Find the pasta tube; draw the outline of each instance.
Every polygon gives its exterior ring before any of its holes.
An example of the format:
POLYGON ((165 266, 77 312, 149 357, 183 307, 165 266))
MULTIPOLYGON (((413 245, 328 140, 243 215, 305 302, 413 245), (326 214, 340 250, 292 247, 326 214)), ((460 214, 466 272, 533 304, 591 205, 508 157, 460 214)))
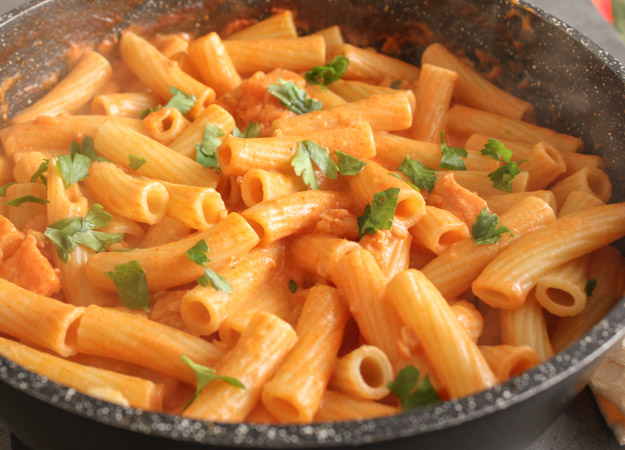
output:
POLYGON ((213 366, 223 355, 223 351, 215 345, 203 339, 137 315, 118 310, 93 305, 86 308, 77 328, 77 346, 79 352, 134 363, 154 370, 193 385, 196 379, 193 372, 183 361, 180 356, 185 355, 201 365, 213 366))
POLYGON ((97 153, 116 163, 126 167, 129 167, 129 155, 145 159, 145 163, 135 170, 137 174, 173 183, 212 187, 216 187, 220 178, 218 172, 204 167, 198 163, 135 131, 128 127, 114 123, 107 123, 100 128, 95 137, 94 143, 97 153))
POLYGON ((371 400, 379 400, 387 396, 390 392, 387 386, 389 382, 393 381, 393 370, 388 358, 379 348, 369 345, 363 345, 338 360, 328 387, 341 392, 352 397, 371 400))
POLYGON ((66 113, 71 114, 77 112, 83 106, 111 79, 112 71, 111 66, 105 57, 96 52, 87 51, 68 74, 55 86, 40 99, 31 106, 23 110, 9 122, 15 124, 31 121, 40 116, 54 116, 66 113))
POLYGON ((220 275, 231 285, 232 293, 218 291, 212 285, 207 286, 197 285, 182 297, 180 307, 181 316, 185 323, 193 333, 207 336, 218 330, 221 324, 240 303, 244 301, 246 297, 253 295, 255 290, 272 278, 281 267, 283 252, 283 245, 279 243, 264 249, 260 248, 250 252, 237 264, 222 271, 220 275))
POLYGON ((417 337, 419 344, 427 356, 433 371, 442 379, 450 396, 461 397, 492 387, 496 382, 495 377, 477 346, 456 319, 448 303, 423 273, 413 269, 401 273, 391 280, 386 288, 387 295, 399 315, 417 337))
POLYGON ((79 321, 84 312, 84 308, 72 306, 57 300, 39 295, 0 278, 0 332, 17 338, 24 342, 36 345, 53 351, 62 356, 69 356, 77 353, 77 339, 76 335, 79 321))
POLYGON ((163 386, 141 378, 125 375, 108 370, 86 366, 44 353, 12 341, 0 338, 0 355, 7 357, 27 369, 45 376, 58 383, 75 389, 86 394, 126 406, 130 406, 147 410, 158 411, 162 410, 163 396, 163 386), (119 393, 122 401, 117 400, 109 395, 103 395, 99 394, 103 388, 119 393))
POLYGON ((189 95, 194 95, 198 98, 194 106, 189 113, 190 117, 195 118, 211 103, 215 100, 215 93, 213 89, 205 85, 183 71, 175 63, 165 56, 147 41, 139 36, 129 31, 125 31, 121 36, 119 47, 122 58, 125 63, 139 79, 163 100, 167 100, 171 97, 170 88, 172 86, 189 95))
POLYGON ((93 161, 89 167, 89 176, 85 178, 83 182, 95 200, 103 205, 106 210, 139 222, 153 224, 159 221, 167 211, 169 199, 168 191, 162 184, 152 180, 135 178, 125 172, 114 164, 107 162, 101 162, 93 161))
POLYGON ((246 253, 258 244, 258 237, 254 231, 242 217, 235 213, 231 213, 228 217, 210 229, 171 243, 148 248, 136 249, 126 252, 106 252, 93 255, 86 264, 86 273, 90 283, 94 286, 107 291, 115 292, 116 288, 112 280, 104 274, 113 271, 116 265, 123 264, 133 260, 137 260, 145 272, 150 290, 160 290, 185 284, 194 281, 204 274, 204 268, 190 260, 185 253, 199 241, 203 239, 208 243, 210 261, 207 266, 216 271, 246 253))
POLYGON ((283 359, 297 341, 296 333, 289 324, 269 313, 260 312, 255 314, 233 349, 224 356, 215 367, 216 373, 234 377, 241 381, 245 389, 237 388, 219 380, 214 381, 204 388, 197 400, 184 411, 183 416, 218 421, 233 422, 242 421, 252 410, 260 398, 263 386, 273 375, 283 359))
POLYGON ((310 290, 296 327, 298 341, 294 347, 271 380, 263 387, 262 402, 272 415, 284 421, 299 423, 310 423, 320 404, 336 360, 336 356, 342 340, 345 325, 349 317, 349 313, 339 293, 335 288, 319 285, 310 290))
POLYGON ((474 294, 492 306, 507 309, 514 309, 523 304, 527 295, 541 277, 549 271, 567 262, 605 246, 625 235, 625 203, 594 207, 565 216, 519 240, 495 258, 472 284, 474 294))

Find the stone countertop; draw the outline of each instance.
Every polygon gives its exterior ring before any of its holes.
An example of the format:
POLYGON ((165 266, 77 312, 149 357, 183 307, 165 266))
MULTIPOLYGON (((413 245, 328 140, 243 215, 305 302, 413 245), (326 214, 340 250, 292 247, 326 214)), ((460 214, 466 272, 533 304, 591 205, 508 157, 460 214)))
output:
MULTIPOLYGON (((621 448, 618 444, 605 424, 588 389, 585 389, 544 434, 539 437, 527 450, 616 450, 621 448)), ((602 19, 589 0, 528 0, 533 4, 557 17, 578 29, 619 60, 625 63, 625 46, 611 27, 602 19)), ((0 450, 11 450, 9 431, 0 424, 0 450)), ((25 2, 24 0, 0 0, 0 15, 25 2)))

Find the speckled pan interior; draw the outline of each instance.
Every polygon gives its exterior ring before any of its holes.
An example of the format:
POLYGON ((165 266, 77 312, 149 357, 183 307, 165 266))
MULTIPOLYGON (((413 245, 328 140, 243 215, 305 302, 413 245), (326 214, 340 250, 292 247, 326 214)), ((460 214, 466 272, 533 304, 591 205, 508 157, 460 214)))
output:
MULTIPOLYGON (((243 17, 256 18, 267 16, 272 6, 298 10, 297 23, 303 33, 334 24, 341 25, 348 40, 358 45, 382 46, 388 36, 399 38, 401 46, 394 55, 418 63, 425 44, 438 41, 473 60, 483 71, 500 70, 494 82, 536 105, 539 123, 583 138, 588 152, 604 156, 614 187, 613 201, 625 201, 624 165, 622 151, 625 140, 625 68, 576 30, 526 3, 491 0, 469 1, 451 0, 425 1, 323 0, 229 1, 96 1, 61 0, 53 1, 34 1, 0 18, 0 81, 19 72, 23 76, 8 93, 9 116, 39 97, 44 90, 30 88, 41 84, 50 73, 64 74, 65 68, 63 54, 69 40, 80 42, 97 42, 106 37, 110 38, 129 25, 149 25, 149 30, 185 29, 200 32, 219 30, 232 19, 243 17), (64 19, 59 27, 53 19, 62 12, 64 19), (476 50, 483 51, 481 61, 476 56, 476 50)), ((91 398, 46 380, 0 357, 0 380, 45 402, 102 423, 150 435, 185 441, 223 446, 238 445, 269 448, 357 445, 419 435, 475 420, 511 407, 543 392, 571 377, 584 372, 623 335, 625 323, 625 300, 621 303, 587 335, 565 351, 521 376, 479 394, 391 417, 365 421, 294 426, 278 426, 215 424, 121 407, 91 398)))

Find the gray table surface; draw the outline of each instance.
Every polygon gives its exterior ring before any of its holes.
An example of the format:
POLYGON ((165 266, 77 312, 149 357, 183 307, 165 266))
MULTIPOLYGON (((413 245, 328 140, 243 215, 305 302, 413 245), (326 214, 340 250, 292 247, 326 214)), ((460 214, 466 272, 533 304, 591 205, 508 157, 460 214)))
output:
MULTIPOLYGON (((527 450, 584 450, 591 449, 604 450, 621 449, 602 419, 589 391, 587 389, 582 392, 546 432, 541 435, 527 450)), ((604 22, 589 0, 529 0, 535 5, 577 28, 618 59, 625 64, 625 47, 618 36, 609 25, 604 22)), ((0 423, 0 450, 11 450, 9 431, 0 423)), ((25 2, 25 0, 0 0, 0 15, 25 2)))

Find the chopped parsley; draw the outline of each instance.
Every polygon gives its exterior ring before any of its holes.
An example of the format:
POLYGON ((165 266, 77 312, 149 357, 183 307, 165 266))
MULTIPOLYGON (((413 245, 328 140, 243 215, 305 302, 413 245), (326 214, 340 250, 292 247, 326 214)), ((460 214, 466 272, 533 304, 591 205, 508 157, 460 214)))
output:
POLYGON ((114 283, 123 306, 130 309, 147 309, 149 305, 149 294, 147 280, 145 272, 137 260, 132 260, 127 263, 116 265, 113 272, 105 272, 105 275, 111 279, 114 283))
POLYGON ((399 371, 394 381, 389 382, 387 386, 389 390, 395 394, 399 400, 402 410, 406 411, 433 403, 437 403, 441 401, 439 396, 433 387, 428 376, 425 376, 419 384, 420 372, 413 366, 409 366, 399 371))
POLYGON ((225 136, 223 130, 217 126, 209 122, 208 121, 205 125, 202 142, 196 145, 196 161, 205 167, 213 169, 219 169, 219 166, 217 158, 217 149, 221 146, 222 142, 217 138, 225 136))
POLYGON ((187 409, 199 396, 201 392, 205 387, 206 385, 215 380, 220 380, 240 389, 246 389, 243 383, 239 380, 237 378, 216 374, 215 369, 196 363, 184 354, 181 357, 184 363, 191 368, 195 375, 196 381, 196 391, 191 398, 183 408, 183 411, 187 409))
POLYGON ((164 107, 160 105, 154 108, 149 108, 143 111, 141 115, 141 119, 145 118, 149 114, 153 112, 158 111, 164 108, 170 107, 175 108, 179 110, 182 115, 187 114, 193 107, 197 101, 197 97, 191 94, 187 94, 173 86, 170 86, 170 93, 173 95, 164 107))
POLYGON ((308 83, 321 85, 325 87, 327 85, 339 80, 345 73, 350 63, 349 59, 342 55, 337 55, 330 64, 321 66, 317 66, 305 73, 305 78, 308 83))
POLYGON ((391 229, 392 223, 398 202, 399 188, 390 188, 386 190, 376 193, 371 204, 367 204, 363 213, 358 219, 359 231, 359 240, 366 234, 376 234, 376 230, 391 229))
POLYGON ((585 290, 587 297, 591 297, 593 293, 596 288, 597 284, 597 280, 596 278, 593 278, 589 279, 585 286, 585 290))
POLYGON ((441 161, 439 167, 444 169, 453 170, 459 170, 463 171, 467 170, 463 158, 467 158, 468 154, 466 150, 462 148, 451 147, 446 144, 444 138, 444 134, 445 133, 441 132, 441 150, 442 156, 441 161))
POLYGON ((314 189, 320 189, 316 180, 312 160, 326 176, 331 179, 336 179, 338 175, 338 167, 335 162, 331 159, 328 149, 308 140, 304 140, 299 142, 297 151, 292 160, 291 164, 294 168, 296 175, 302 176, 304 183, 314 189))
POLYGON ((207 242, 202 239, 196 243, 193 247, 186 251, 186 254, 189 259, 198 265, 204 267, 205 273, 197 281, 202 287, 207 287, 209 283, 217 290, 232 294, 232 288, 226 279, 209 268, 204 265, 211 260, 205 255, 209 251, 207 242))
POLYGON ((65 188, 66 190, 73 184, 80 181, 88 176, 88 168, 91 163, 91 159, 88 157, 79 153, 76 153, 72 155, 62 155, 56 158, 56 167, 64 182, 65 188))
POLYGON ((50 201, 31 195, 19 197, 4 203, 5 205, 17 207, 21 206, 24 203, 29 203, 46 204, 50 201))
POLYGON ((497 161, 503 162, 505 164, 488 174, 488 175, 492 182, 494 188, 507 192, 513 192, 512 182, 513 178, 521 172, 517 162, 511 162, 512 151, 504 146, 506 145, 495 139, 489 139, 484 149, 481 150, 481 154, 491 157, 497 161))
POLYGON ((483 245, 497 243, 503 233, 508 233, 512 236, 514 236, 510 229, 504 226, 499 226, 498 219, 499 221, 498 215, 489 213, 486 207, 484 207, 477 217, 475 222, 471 228, 472 237, 477 245, 483 245))
POLYGON ((31 183, 35 183, 38 179, 41 179, 42 183, 47 186, 47 177, 43 174, 48 171, 48 167, 49 159, 44 159, 36 171, 32 176, 30 180, 31 183))
POLYGON ((355 175, 361 171, 365 167, 367 163, 353 156, 337 150, 335 153, 338 159, 338 171, 343 175, 349 175, 347 176, 355 175))
POLYGON ((232 134, 234 137, 241 138, 255 138, 260 136, 260 127, 258 122, 251 122, 241 131, 235 124, 232 134))
POLYGON ((322 109, 322 103, 315 99, 309 98, 305 90, 297 86, 292 81, 286 82, 280 78, 277 84, 272 84, 268 86, 268 92, 279 99, 282 105, 296 114, 302 114, 322 109))
POLYGON ((54 244, 57 254, 62 261, 67 262, 69 254, 80 244, 87 246, 97 252, 105 251, 111 245, 123 241, 123 233, 108 233, 97 231, 95 229, 107 227, 113 217, 104 210, 102 206, 96 203, 92 205, 85 217, 71 217, 60 220, 48 226, 44 233, 51 241, 54 244))
POLYGON ((407 155, 398 169, 411 180, 417 188, 430 192, 434 187, 437 179, 435 171, 426 167, 417 161, 410 158, 407 155))
POLYGON ((129 160, 129 166, 133 171, 137 170, 147 162, 146 158, 132 154, 128 154, 129 160))

